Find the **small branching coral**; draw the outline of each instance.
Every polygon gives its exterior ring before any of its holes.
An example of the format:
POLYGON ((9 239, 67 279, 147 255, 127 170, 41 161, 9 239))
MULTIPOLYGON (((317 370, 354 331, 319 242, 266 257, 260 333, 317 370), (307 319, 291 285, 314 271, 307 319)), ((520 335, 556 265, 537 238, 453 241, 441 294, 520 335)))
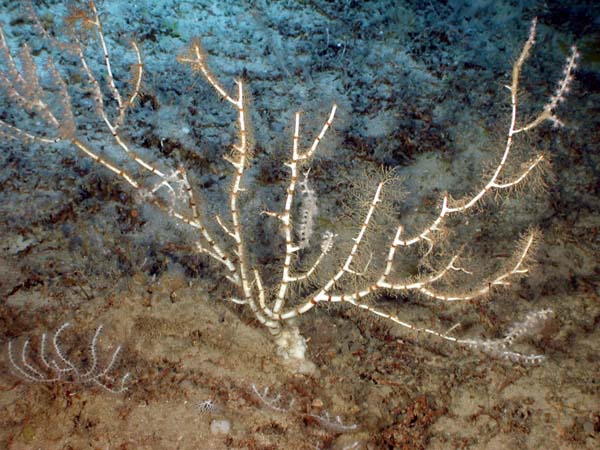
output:
POLYGON ((296 399, 290 396, 286 397, 279 394, 272 394, 268 386, 261 390, 253 383, 251 387, 254 394, 266 407, 275 412, 284 414, 297 415, 303 415, 310 418, 328 430, 337 434, 353 432, 359 428, 357 424, 344 423, 342 419, 339 415, 332 417, 326 410, 319 414, 307 413, 301 413, 296 407, 296 399))
POLYGON ((8 344, 8 355, 11 367, 17 375, 27 381, 37 383, 52 383, 56 382, 84 384, 95 384, 112 393, 121 393, 127 390, 126 384, 130 376, 129 372, 119 378, 115 378, 111 374, 117 362, 121 349, 120 345, 115 349, 107 363, 103 366, 98 354, 98 342, 103 326, 98 326, 89 345, 89 354, 85 358, 87 362, 84 367, 72 360, 69 355, 70 351, 64 349, 61 344, 60 339, 63 332, 71 325, 67 322, 60 326, 50 338, 45 332, 40 339, 39 348, 33 350, 30 339, 26 339, 22 345, 20 351, 16 351, 12 339, 8 344))

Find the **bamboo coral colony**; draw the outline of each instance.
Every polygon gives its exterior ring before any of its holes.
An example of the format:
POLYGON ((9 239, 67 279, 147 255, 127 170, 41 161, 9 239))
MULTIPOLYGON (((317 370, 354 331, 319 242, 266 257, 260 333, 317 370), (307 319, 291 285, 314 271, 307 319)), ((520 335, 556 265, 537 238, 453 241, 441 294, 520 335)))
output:
POLYGON ((73 33, 94 30, 103 60, 103 85, 89 63, 81 39, 61 42, 44 30, 32 7, 30 11, 34 26, 57 53, 75 58, 95 105, 95 113, 113 140, 115 149, 127 157, 119 163, 99 154, 89 136, 80 136, 74 111, 77 101, 72 99, 60 65, 54 61, 49 50, 43 69, 37 62, 27 44, 22 45, 18 63, 14 60, 4 35, 0 29, 0 56, 3 60, 0 83, 13 106, 14 121, 0 120, 1 132, 11 138, 48 144, 67 141, 130 185, 142 200, 154 205, 197 231, 197 248, 225 270, 227 278, 239 293, 230 300, 249 307, 258 321, 269 329, 275 337, 282 356, 299 360, 304 359, 305 341, 292 321, 322 303, 345 303, 389 320, 407 329, 523 362, 539 362, 543 356, 517 353, 510 348, 515 339, 535 332, 552 311, 546 310, 530 313, 525 321, 515 324, 505 338, 493 340, 462 338, 428 328, 416 326, 367 302, 370 297, 386 292, 404 293, 413 292, 444 302, 458 302, 485 296, 495 287, 506 285, 527 272, 526 263, 537 234, 532 231, 523 239, 514 256, 498 274, 478 278, 463 291, 453 292, 453 276, 469 274, 459 263, 458 251, 439 269, 431 269, 417 278, 400 276, 400 251, 414 251, 422 259, 437 255, 435 249, 444 244, 444 223, 449 217, 467 213, 492 192, 507 191, 524 182, 545 158, 540 154, 520 165, 509 164, 515 150, 514 139, 546 121, 561 125, 554 112, 568 91, 578 55, 576 48, 572 48, 557 89, 543 109, 527 123, 518 121, 519 77, 535 40, 537 22, 533 19, 529 35, 513 67, 510 91, 511 113, 504 148, 494 169, 476 192, 458 200, 443 196, 439 210, 421 230, 407 237, 403 227, 385 211, 386 193, 395 180, 387 176, 370 191, 362 192, 368 197, 353 235, 348 240, 332 231, 323 232, 320 245, 309 244, 317 213, 316 194, 311 186, 308 171, 320 143, 333 123, 336 108, 334 104, 319 133, 308 148, 301 147, 300 114, 295 115, 291 153, 284 167, 289 173, 283 208, 279 211, 254 211, 265 219, 278 221, 284 242, 277 278, 267 277, 253 262, 248 229, 244 227, 240 204, 245 191, 251 188, 246 169, 251 163, 250 122, 243 81, 237 81, 231 94, 208 69, 207 57, 197 40, 177 59, 199 73, 218 94, 236 110, 237 142, 230 153, 222 158, 234 168, 228 195, 228 217, 217 216, 214 224, 205 217, 206 206, 192 185, 184 168, 165 170, 167 163, 151 164, 149 158, 135 152, 122 135, 121 127, 139 92, 144 69, 137 44, 131 44, 136 60, 130 94, 124 96, 114 76, 108 47, 96 5, 90 0, 88 11, 77 11, 73 33), (17 118, 24 113, 37 116, 47 128, 16 126, 17 118), (41 78, 52 79, 55 89, 45 88, 41 78), (388 223, 387 234, 381 234, 382 222, 388 223))
POLYGON ((29 352, 31 340, 27 339, 23 344, 17 358, 13 352, 13 340, 8 342, 8 355, 12 370, 22 378, 30 382, 41 383, 49 383, 61 381, 66 383, 95 384, 112 393, 121 393, 127 390, 126 384, 131 375, 127 373, 118 380, 111 374, 116 365, 121 349, 120 345, 114 350, 107 364, 102 368, 98 354, 98 341, 104 325, 98 326, 89 346, 89 363, 84 372, 69 356, 71 352, 64 349, 60 343, 60 336, 71 325, 64 322, 56 331, 49 340, 46 333, 42 335, 37 352, 29 352), (47 345, 50 340, 51 345, 47 345), (37 358, 33 355, 37 353, 37 358))

